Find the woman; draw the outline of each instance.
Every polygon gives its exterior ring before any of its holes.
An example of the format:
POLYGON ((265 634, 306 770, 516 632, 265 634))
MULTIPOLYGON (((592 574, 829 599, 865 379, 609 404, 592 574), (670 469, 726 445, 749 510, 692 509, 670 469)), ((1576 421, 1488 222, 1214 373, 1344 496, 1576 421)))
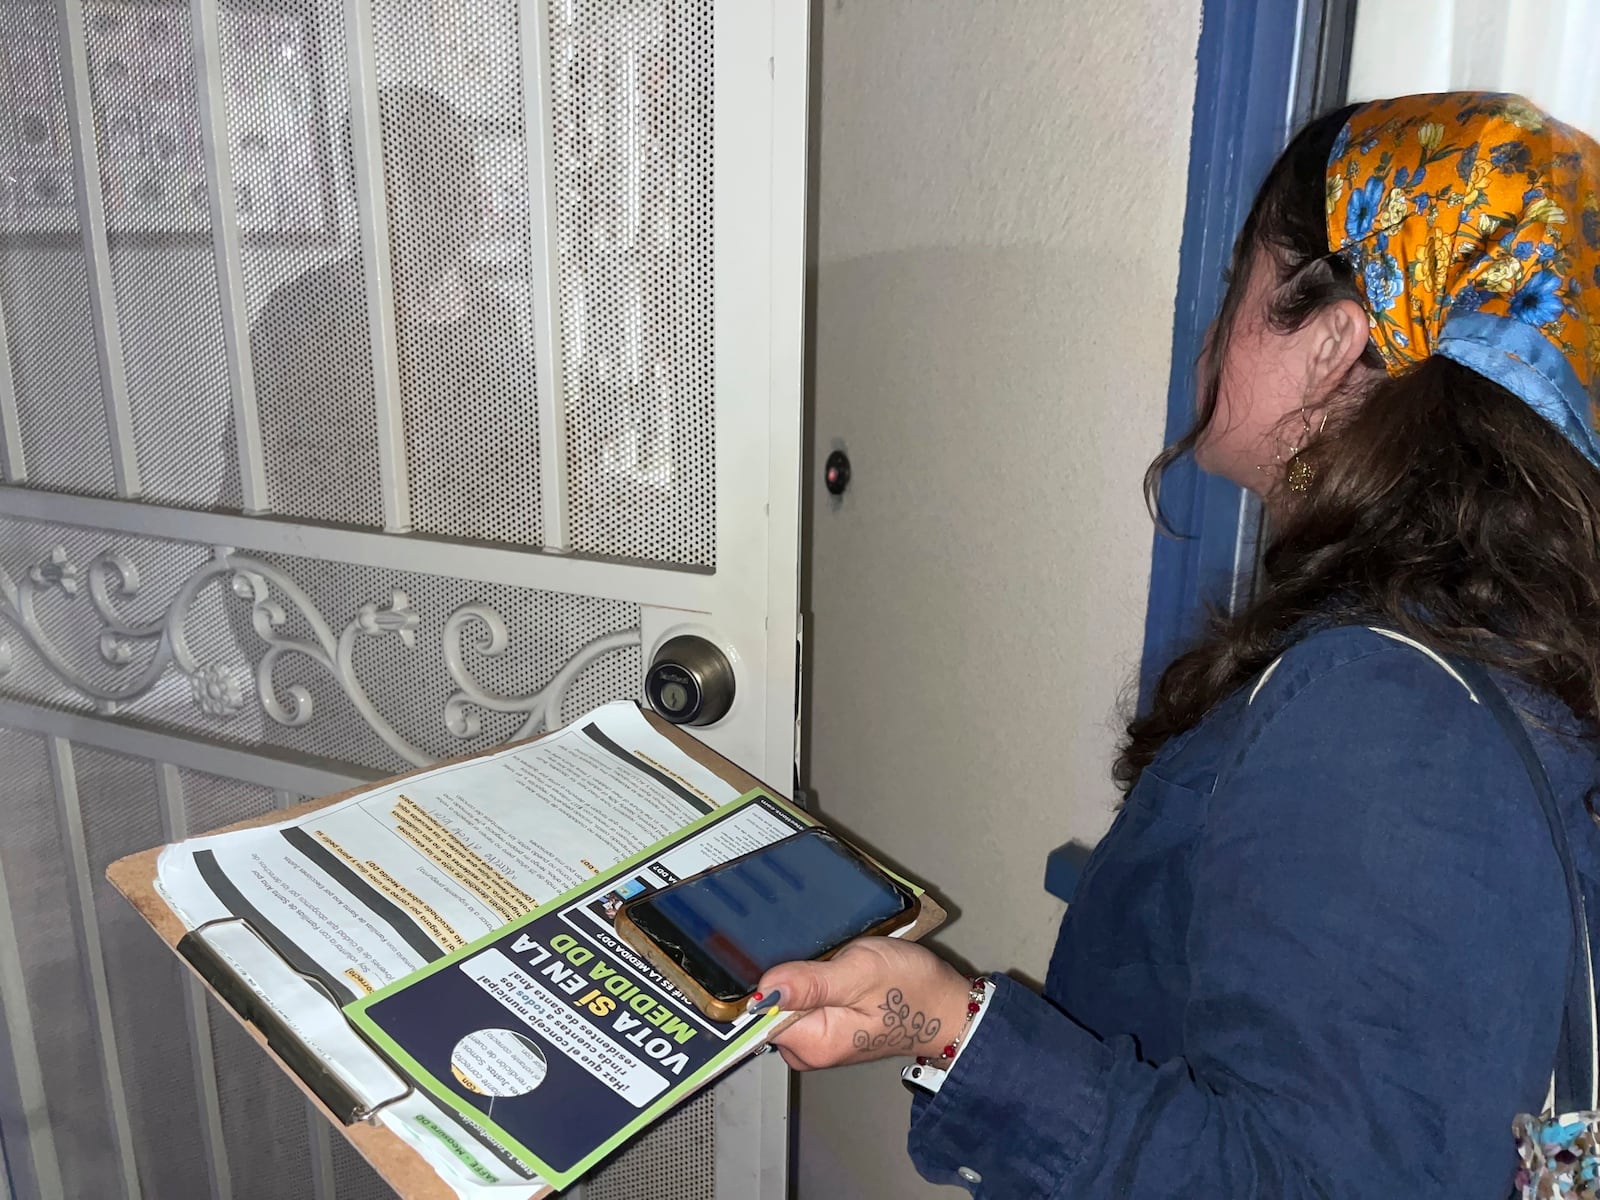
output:
POLYGON ((786 1061, 801 1069, 913 1054, 911 1154, 923 1176, 993 1197, 1506 1197, 1517 1169, 1513 1117, 1542 1110, 1555 1058, 1573 949, 1568 890, 1528 761, 1449 660, 1486 665, 1525 718, 1594 912, 1600 861, 1585 799, 1596 782, 1600 703, 1600 475, 1593 408, 1600 353, 1600 147, 1516 98, 1456 93, 1354 107, 1315 122, 1296 138, 1266 179, 1235 249, 1233 280, 1210 342, 1197 426, 1151 473, 1192 447, 1201 465, 1261 494, 1274 527, 1257 602, 1214 628, 1164 672, 1149 712, 1132 722, 1115 771, 1127 801, 1082 876, 1040 997, 1003 976, 971 981, 925 948, 878 938, 855 943, 829 963, 779 966, 761 984, 805 1015, 775 1039, 786 1061))

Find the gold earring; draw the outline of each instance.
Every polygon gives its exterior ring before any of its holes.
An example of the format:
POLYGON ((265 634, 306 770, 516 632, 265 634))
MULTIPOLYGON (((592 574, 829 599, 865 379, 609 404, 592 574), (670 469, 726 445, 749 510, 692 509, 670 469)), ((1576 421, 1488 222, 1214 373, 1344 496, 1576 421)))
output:
MULTIPOLYGON (((1292 493, 1303 495, 1309 491, 1315 478, 1315 470, 1304 452, 1311 438, 1311 426, 1305 409, 1302 405, 1300 412, 1303 425, 1303 432, 1300 445, 1293 448, 1285 467, 1285 484, 1292 493)), ((1318 436, 1325 430, 1329 414, 1324 412, 1322 421, 1317 431, 1318 436)))
POLYGON ((1314 470, 1307 458, 1297 451, 1287 464, 1285 478, 1288 489, 1295 494, 1304 494, 1309 491, 1315 476, 1314 470))

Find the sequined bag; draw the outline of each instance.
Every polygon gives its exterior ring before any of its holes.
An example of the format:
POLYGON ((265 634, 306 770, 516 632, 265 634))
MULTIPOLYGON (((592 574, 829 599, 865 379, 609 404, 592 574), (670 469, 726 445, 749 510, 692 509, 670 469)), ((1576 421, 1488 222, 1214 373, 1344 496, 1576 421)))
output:
POLYGON ((1573 928, 1574 948, 1558 1053, 1543 1114, 1518 1114, 1512 1126, 1519 1157, 1513 1200, 1600 1200, 1600 1065, 1595 1057, 1600 1046, 1600 1019, 1597 1015, 1593 964, 1584 897, 1574 867, 1570 848, 1546 772, 1522 722, 1497 684, 1480 665, 1457 660, 1454 667, 1497 720, 1523 760, 1545 816, 1566 879, 1573 928))

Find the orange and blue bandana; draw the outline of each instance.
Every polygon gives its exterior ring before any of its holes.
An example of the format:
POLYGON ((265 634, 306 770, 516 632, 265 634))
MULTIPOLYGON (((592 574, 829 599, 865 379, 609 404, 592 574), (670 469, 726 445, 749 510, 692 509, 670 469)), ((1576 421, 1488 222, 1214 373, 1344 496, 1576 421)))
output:
POLYGON ((1523 399, 1599 465, 1596 410, 1600 395, 1600 145, 1519 97, 1480 92, 1412 96, 1364 105, 1352 115, 1333 148, 1326 177, 1329 250, 1342 254, 1356 272, 1366 295, 1372 338, 1392 376, 1436 354, 1470 367, 1523 399))

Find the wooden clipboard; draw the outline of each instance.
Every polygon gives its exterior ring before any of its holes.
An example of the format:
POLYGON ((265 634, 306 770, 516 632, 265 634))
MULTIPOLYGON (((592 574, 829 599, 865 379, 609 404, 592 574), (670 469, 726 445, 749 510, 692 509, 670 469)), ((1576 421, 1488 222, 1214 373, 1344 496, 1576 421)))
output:
MULTIPOLYGON (((182 956, 178 956, 194 976, 245 1029, 269 1057, 403 1200, 457 1200, 457 1192, 400 1136, 372 1121, 347 1125, 328 1108, 296 1070, 268 1045, 265 1035, 237 1011, 224 995, 182 956)), ((107 878, 144 918, 176 956, 181 938, 189 931, 156 890, 157 864, 163 845, 119 859, 107 869, 107 878)), ((761 785, 755 778, 701 742, 648 710, 643 711, 648 723, 690 757, 742 794, 761 785)), ((478 753, 459 756, 418 770, 276 811, 211 832, 227 832, 281 823, 387 784, 441 767, 501 753, 515 744, 502 744, 478 753)), ((945 922, 947 913, 931 896, 923 894, 919 918, 905 938, 919 941, 945 922)), ((541 1200, 556 1193, 553 1188, 543 1187, 530 1192, 528 1200, 541 1200)))

